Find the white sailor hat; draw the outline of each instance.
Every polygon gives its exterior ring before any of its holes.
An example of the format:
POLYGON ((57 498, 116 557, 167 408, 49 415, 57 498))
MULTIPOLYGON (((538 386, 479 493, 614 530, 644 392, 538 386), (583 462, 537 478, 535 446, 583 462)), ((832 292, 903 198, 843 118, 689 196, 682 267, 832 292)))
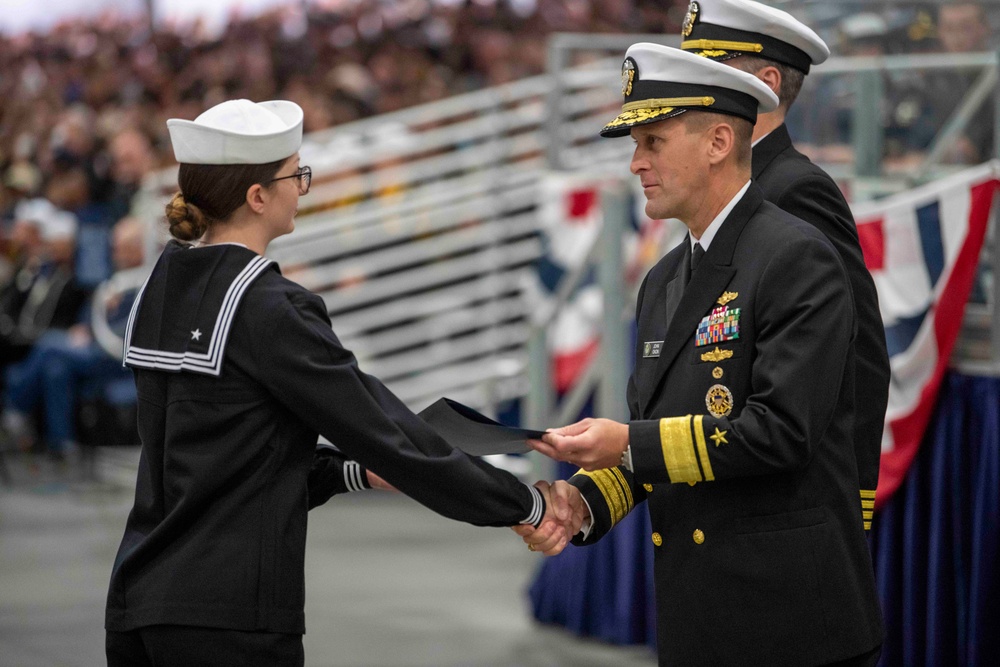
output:
POLYGON ((175 157, 178 163, 221 165, 244 164, 264 164, 285 159, 298 151, 302 141, 303 110, 294 102, 279 100, 256 103, 243 99, 223 102, 205 111, 194 120, 168 119, 167 124, 175 157))
POLYGON ((785 64, 808 74, 810 66, 824 62, 830 55, 829 49, 823 40, 811 29, 786 12, 749 0, 691 0, 682 28, 683 41, 681 48, 719 61, 742 55, 752 55, 785 64))
POLYGON ((758 112, 771 112, 778 106, 778 99, 768 86, 752 75, 714 61, 674 48, 652 43, 637 43, 628 48, 622 68, 622 90, 624 101, 621 113, 600 131, 602 137, 617 137, 629 135, 631 127, 660 121, 691 110, 698 110, 737 116, 755 124, 758 112))
POLYGON ((15 219, 31 224, 38 230, 43 240, 52 241, 75 238, 78 230, 78 218, 72 213, 61 210, 45 198, 40 197, 19 202, 14 211, 15 219))

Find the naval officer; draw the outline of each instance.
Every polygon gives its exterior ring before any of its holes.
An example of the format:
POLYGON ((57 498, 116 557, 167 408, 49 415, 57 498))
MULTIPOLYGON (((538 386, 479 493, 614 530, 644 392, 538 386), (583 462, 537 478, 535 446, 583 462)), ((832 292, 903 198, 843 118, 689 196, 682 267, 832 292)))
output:
POLYGON ((811 66, 823 63, 829 55, 829 48, 815 32, 786 12, 749 0, 695 0, 690 3, 682 29, 683 40, 681 48, 751 73, 770 87, 780 97, 777 109, 760 115, 753 131, 752 176, 767 200, 811 224, 824 233, 840 254, 850 280, 858 326, 855 363, 855 421, 853 439, 859 474, 859 507, 866 532, 871 530, 890 377, 890 371, 885 334, 874 282, 865 264, 853 215, 842 193, 830 176, 793 147, 784 119, 799 92, 811 66))
MULTIPOLYGON (((569 481, 554 484, 554 498, 569 503, 584 529, 573 537, 576 545, 592 545, 643 500, 651 518, 659 662, 664 665, 868 665, 877 659, 882 633, 870 558, 858 505, 858 473, 853 444, 856 318, 849 282, 840 256, 826 237, 813 226, 769 203, 751 179, 751 137, 758 112, 773 112, 780 100, 757 77, 683 51, 653 44, 635 44, 627 52, 622 71, 623 110, 601 132, 606 137, 632 136, 635 147, 630 169, 641 181, 650 218, 680 218, 690 234, 649 271, 638 293, 636 360, 628 391, 629 424, 593 418, 551 432, 533 445, 540 452, 584 468, 569 481)), ((550 554, 560 551, 561 529, 550 526, 516 529, 532 547, 550 554)))

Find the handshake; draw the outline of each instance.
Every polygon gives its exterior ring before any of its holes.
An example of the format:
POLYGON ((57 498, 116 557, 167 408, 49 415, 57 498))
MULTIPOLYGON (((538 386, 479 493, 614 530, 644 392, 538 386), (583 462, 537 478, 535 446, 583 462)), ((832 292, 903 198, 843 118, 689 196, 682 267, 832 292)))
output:
MULTIPOLYGON (((629 444, 628 426, 608 419, 586 419, 568 426, 547 431, 541 440, 528 440, 529 445, 535 450, 555 460, 573 463, 588 471, 610 468, 619 465, 629 444)), ((553 556, 561 552, 577 533, 590 526, 591 516, 589 507, 576 487, 564 481, 557 481, 552 484, 541 481, 534 485, 543 493, 547 507, 547 513, 539 527, 517 526, 512 528, 524 541, 530 550, 553 556)))
POLYGON ((534 486, 539 489, 545 498, 547 511, 542 523, 536 528, 530 525, 522 525, 511 527, 528 546, 528 550, 540 552, 547 556, 558 555, 591 518, 589 509, 579 490, 565 481, 560 480, 550 484, 544 481, 537 482, 534 486))

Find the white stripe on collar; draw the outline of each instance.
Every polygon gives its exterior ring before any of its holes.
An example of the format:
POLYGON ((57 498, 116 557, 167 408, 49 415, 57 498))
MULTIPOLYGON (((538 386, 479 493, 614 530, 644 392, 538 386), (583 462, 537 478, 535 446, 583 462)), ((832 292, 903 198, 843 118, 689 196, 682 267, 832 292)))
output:
POLYGON ((233 281, 226 293, 213 330, 207 353, 195 353, 186 351, 182 353, 152 350, 131 346, 132 327, 142 292, 137 297, 126 331, 125 364, 145 368, 172 371, 187 370, 193 372, 218 376, 220 374, 225 347, 236 310, 245 292, 252 283, 273 261, 260 256, 255 256, 233 281))
POLYGON ((123 340, 122 366, 127 368, 127 363, 128 349, 130 344, 134 322, 145 289, 152 275, 152 273, 147 277, 137 294, 133 303, 127 322, 123 340))

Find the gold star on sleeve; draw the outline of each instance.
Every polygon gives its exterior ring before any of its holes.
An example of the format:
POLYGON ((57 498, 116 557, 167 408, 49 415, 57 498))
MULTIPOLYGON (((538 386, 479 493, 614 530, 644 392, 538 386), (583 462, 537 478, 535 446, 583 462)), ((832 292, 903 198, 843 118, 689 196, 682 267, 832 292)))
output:
POLYGON ((717 427, 715 427, 715 433, 709 436, 712 441, 714 441, 716 448, 722 444, 729 444, 725 437, 728 431, 722 431, 717 427))

